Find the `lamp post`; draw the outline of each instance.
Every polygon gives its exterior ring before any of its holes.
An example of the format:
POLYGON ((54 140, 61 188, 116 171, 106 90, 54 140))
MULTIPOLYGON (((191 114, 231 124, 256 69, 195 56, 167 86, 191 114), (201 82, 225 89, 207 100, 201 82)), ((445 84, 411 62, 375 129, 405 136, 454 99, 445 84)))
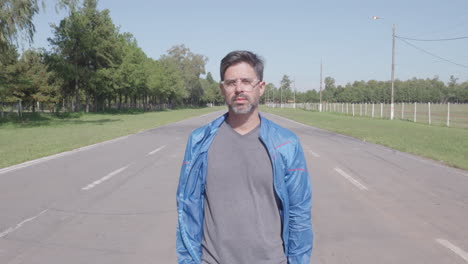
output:
POLYGON ((283 96, 283 92, 282 85, 280 85, 280 107, 283 108, 283 98, 282 100, 283 96))
POLYGON ((395 24, 393 24, 392 29, 392 57, 391 76, 391 108, 390 119, 393 120, 394 118, 394 80, 395 62, 395 24))
POLYGON ((294 110, 296 107, 296 91, 295 78, 294 79, 294 110))
POLYGON ((322 60, 321 58, 320 73, 320 97, 319 112, 322 112, 322 87, 323 81, 322 77, 323 69, 322 64, 323 66, 322 60))
MULTIPOLYGON (((395 41, 396 33, 395 35, 396 28, 394 23, 392 26, 392 56, 391 75, 391 100, 390 119, 393 120, 394 118, 394 83, 395 63, 395 41)), ((376 20, 381 19, 379 20, 383 19, 377 16, 373 16, 373 19, 376 20)))

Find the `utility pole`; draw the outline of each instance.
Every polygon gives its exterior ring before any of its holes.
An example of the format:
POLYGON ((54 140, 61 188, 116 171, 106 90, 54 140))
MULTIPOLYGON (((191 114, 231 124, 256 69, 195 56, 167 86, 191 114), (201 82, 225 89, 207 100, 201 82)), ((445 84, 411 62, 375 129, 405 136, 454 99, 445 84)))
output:
POLYGON ((281 106, 279 107, 283 108, 283 98, 282 100, 283 96, 283 92, 282 85, 280 85, 280 95, 281 93, 280 100, 280 104, 281 106))
POLYGON ((394 118, 394 80, 395 62, 395 24, 393 24, 392 29, 392 57, 391 76, 391 108, 390 119, 393 120, 394 118))
POLYGON ((295 77, 294 79, 294 110, 296 107, 296 90, 295 81, 295 77))
POLYGON ((322 112, 322 85, 323 81, 322 78, 323 68, 322 64, 322 60, 321 58, 320 73, 320 97, 319 112, 322 112))

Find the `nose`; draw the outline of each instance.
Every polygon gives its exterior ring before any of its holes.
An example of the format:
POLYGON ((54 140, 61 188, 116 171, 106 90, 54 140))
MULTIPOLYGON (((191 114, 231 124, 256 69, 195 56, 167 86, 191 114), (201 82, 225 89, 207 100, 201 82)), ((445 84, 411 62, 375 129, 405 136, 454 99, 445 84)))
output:
POLYGON ((245 90, 245 88, 240 81, 241 80, 237 80, 235 86, 235 90, 233 90, 237 93, 244 92, 245 90))

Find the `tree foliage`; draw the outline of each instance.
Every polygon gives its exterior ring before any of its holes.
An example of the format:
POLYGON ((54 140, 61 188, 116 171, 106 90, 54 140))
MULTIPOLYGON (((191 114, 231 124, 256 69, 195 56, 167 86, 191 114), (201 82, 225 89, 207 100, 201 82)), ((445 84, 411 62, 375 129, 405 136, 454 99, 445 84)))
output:
POLYGON ((33 16, 39 12, 38 0, 0 0, 0 52, 10 48, 11 45, 17 44, 18 37, 23 34, 30 43, 32 42, 35 31, 35 27, 33 23, 33 16))

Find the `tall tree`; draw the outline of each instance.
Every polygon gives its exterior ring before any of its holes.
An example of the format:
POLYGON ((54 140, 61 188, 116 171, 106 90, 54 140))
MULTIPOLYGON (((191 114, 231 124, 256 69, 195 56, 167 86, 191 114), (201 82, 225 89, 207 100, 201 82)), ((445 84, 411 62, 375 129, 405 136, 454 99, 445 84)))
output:
POLYGON ((291 97, 292 92, 291 91, 291 86, 292 82, 289 77, 288 75, 283 75, 283 76, 280 82, 279 93, 280 91, 280 97, 282 97, 282 103, 288 102, 288 101, 291 97))
POLYGON ((14 95, 23 102, 24 106, 30 106, 35 113, 37 103, 56 103, 56 93, 53 86, 49 86, 49 82, 50 74, 47 70, 44 60, 43 52, 32 50, 27 50, 22 54, 21 58, 16 65, 17 75, 18 80, 13 91, 14 95))
POLYGON ((23 35, 31 43, 33 40, 33 36, 35 32, 35 27, 33 23, 33 16, 39 12, 38 0, 0 0, 0 51, 3 51, 13 44, 17 44, 18 36, 23 35))
POLYGON ((58 65, 64 73, 65 83, 73 86, 73 92, 75 97, 73 110, 77 111, 81 111, 81 99, 84 93, 86 101, 86 108, 88 111, 90 98, 92 97, 96 111, 100 104, 102 109, 103 103, 109 92, 109 68, 117 68, 121 61, 118 42, 118 32, 109 15, 109 10, 97 11, 97 0, 85 0, 82 7, 78 8, 75 7, 71 8, 70 15, 62 20, 59 25, 53 25, 54 37, 48 39, 53 47, 53 53, 57 56, 50 56, 55 59, 53 64, 58 65))
POLYGON ((182 44, 174 46, 167 51, 168 54, 161 57, 161 59, 166 59, 173 60, 182 74, 185 88, 189 97, 186 103, 195 104, 200 104, 203 94, 203 89, 200 82, 200 75, 205 73, 205 66, 208 59, 205 56, 191 52, 189 48, 182 44))

